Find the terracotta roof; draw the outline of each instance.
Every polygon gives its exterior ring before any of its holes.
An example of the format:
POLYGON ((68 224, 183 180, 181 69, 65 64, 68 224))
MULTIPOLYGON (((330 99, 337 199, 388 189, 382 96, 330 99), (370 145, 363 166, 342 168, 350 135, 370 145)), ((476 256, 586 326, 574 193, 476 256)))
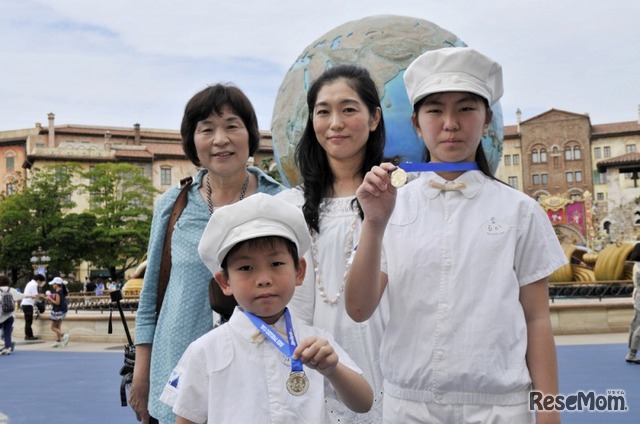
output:
POLYGON ((518 136, 517 125, 507 125, 505 126, 504 127, 504 136, 506 137, 513 136, 518 136))
POLYGON ((181 144, 167 143, 150 143, 146 145, 147 150, 154 155, 161 155, 166 156, 168 155, 173 156, 177 156, 186 157, 181 144))
POLYGON ((640 168, 640 152, 631 152, 619 156, 606 159, 600 161, 596 163, 599 172, 603 172, 610 167, 619 167, 624 169, 635 168, 640 168))
POLYGON ((625 122, 621 122, 605 124, 592 125, 592 137, 596 138, 606 136, 616 136, 621 134, 630 133, 640 133, 640 123, 637 121, 627 121, 625 122))

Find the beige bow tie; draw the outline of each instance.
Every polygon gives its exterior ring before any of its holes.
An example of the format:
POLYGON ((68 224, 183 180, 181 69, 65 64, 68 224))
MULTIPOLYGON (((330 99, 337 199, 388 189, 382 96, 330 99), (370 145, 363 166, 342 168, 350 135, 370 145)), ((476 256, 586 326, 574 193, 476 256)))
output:
POLYGON ((436 181, 430 180, 428 184, 432 188, 441 190, 445 191, 449 191, 462 190, 466 188, 466 184, 463 182, 459 182, 447 181, 444 183, 440 183, 436 181))

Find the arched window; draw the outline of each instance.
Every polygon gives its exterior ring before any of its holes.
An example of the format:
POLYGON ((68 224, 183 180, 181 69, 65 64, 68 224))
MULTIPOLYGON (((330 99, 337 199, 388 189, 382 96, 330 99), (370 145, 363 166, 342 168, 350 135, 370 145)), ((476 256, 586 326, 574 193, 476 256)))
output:
POLYGON ((565 149, 565 160, 569 161, 573 159, 572 148, 569 146, 568 145, 565 149))
POLYGON ((536 150, 534 149, 531 154, 532 162, 533 163, 539 163, 540 161, 538 150, 536 150))
POLYGON ((548 159, 547 158, 547 153, 546 149, 541 149, 540 152, 540 162, 543 163, 547 163, 548 159))
POLYGON ((581 158, 581 151, 579 146, 575 146, 573 149, 573 159, 576 160, 580 160, 581 158))

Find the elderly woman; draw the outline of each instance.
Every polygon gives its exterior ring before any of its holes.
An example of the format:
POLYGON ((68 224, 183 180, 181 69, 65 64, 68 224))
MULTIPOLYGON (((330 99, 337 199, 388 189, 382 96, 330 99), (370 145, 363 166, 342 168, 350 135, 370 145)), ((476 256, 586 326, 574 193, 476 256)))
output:
POLYGON ((173 423, 175 418, 170 408, 159 401, 160 393, 187 345, 213 328, 213 320, 208 297, 208 283, 213 275, 201 261, 197 250, 199 241, 210 216, 215 209, 233 203, 256 192, 274 194, 284 189, 281 185, 257 168, 247 167, 246 162, 258 148, 260 136, 254 108, 243 92, 235 86, 218 84, 206 88, 193 96, 186 105, 181 127, 184 152, 194 164, 201 167, 188 190, 187 205, 174 227, 171 244, 172 258, 170 278, 160 313, 156 320, 155 312, 163 244, 171 211, 180 190, 177 186, 169 190, 159 198, 154 214, 148 249, 148 261, 135 324, 136 358, 133 380, 129 400, 138 420, 144 423, 173 423))

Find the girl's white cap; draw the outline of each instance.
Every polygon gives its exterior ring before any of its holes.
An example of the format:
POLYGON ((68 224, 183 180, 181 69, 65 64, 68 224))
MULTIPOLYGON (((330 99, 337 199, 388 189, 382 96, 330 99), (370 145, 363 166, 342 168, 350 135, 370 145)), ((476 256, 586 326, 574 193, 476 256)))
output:
POLYGON ((484 55, 469 47, 452 47, 428 51, 417 58, 408 66, 404 74, 404 80, 407 93, 412 105, 414 105, 425 97, 433 93, 452 92, 469 92, 477 94, 486 99, 490 106, 499 100, 503 94, 503 88, 502 69, 501 65, 484 55))

